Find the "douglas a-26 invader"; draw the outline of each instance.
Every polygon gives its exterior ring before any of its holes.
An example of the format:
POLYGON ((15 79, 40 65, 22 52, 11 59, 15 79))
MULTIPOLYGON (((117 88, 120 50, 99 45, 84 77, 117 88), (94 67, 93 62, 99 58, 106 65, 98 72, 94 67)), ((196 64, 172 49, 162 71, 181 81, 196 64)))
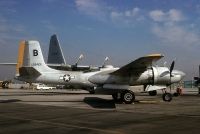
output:
MULTIPOLYGON (((174 83, 181 81, 185 75, 183 72, 177 70, 173 70, 174 66, 174 61, 170 68, 164 67, 153 66, 152 63, 164 57, 160 54, 149 55, 139 58, 132 62, 120 68, 115 68, 112 66, 108 66, 100 67, 99 70, 91 71, 66 71, 53 69, 47 66, 44 61, 42 52, 38 41, 25 41, 21 46, 23 49, 23 56, 22 60, 19 65, 19 74, 16 79, 32 83, 44 83, 48 84, 69 85, 87 90, 94 89, 95 93, 112 95, 114 100, 121 101, 127 104, 132 103, 135 99, 134 91, 133 93, 129 88, 130 86, 139 85, 144 85, 145 87, 148 85, 152 85, 151 88, 147 89, 149 91, 161 89, 160 87, 166 87, 174 83), (154 90, 154 84, 156 88, 154 90)), ((163 101, 171 101, 172 97, 171 93, 164 92, 163 97, 163 101)))

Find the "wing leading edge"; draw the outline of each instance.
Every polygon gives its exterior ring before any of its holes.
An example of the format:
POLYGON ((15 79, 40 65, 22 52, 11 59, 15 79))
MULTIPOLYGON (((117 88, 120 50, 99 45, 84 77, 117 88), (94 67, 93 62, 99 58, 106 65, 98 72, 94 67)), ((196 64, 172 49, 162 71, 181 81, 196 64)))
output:
POLYGON ((150 55, 146 55, 148 56, 141 57, 130 63, 111 73, 111 74, 116 75, 120 75, 124 76, 132 74, 137 76, 138 75, 139 75, 144 72, 147 68, 148 67, 152 65, 152 63, 157 61, 163 57, 165 57, 161 54, 152 54, 150 55))

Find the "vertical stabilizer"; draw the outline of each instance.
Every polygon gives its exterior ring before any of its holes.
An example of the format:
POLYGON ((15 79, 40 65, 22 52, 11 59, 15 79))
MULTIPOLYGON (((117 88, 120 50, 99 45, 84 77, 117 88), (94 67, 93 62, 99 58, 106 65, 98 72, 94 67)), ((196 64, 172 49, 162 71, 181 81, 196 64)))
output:
POLYGON ((66 64, 65 58, 64 58, 62 50, 60 46, 59 40, 58 40, 56 35, 55 34, 51 36, 50 41, 49 50, 47 64, 66 64))
POLYGON ((45 64, 43 56, 40 45, 38 41, 26 41, 25 44, 24 54, 23 61, 23 67, 32 67, 38 71, 39 72, 44 72, 49 71, 50 68, 45 64))
POLYGON ((18 56, 16 68, 16 76, 20 75, 19 74, 19 68, 22 67, 23 63, 24 53, 25 45, 25 41, 21 41, 19 45, 18 54, 18 56))

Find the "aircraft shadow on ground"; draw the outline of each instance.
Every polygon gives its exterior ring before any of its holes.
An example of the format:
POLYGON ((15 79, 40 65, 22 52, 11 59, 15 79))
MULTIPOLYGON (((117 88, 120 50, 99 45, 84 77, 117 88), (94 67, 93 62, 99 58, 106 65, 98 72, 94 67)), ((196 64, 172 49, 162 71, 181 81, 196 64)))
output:
POLYGON ((76 101, 72 100, 73 101, 68 100, 64 101, 66 100, 62 101, 58 100, 51 101, 39 100, 37 100, 39 101, 35 100, 37 101, 20 101, 23 102, 28 102, 32 103, 30 102, 35 103, 39 103, 37 102, 41 103, 39 102, 43 103, 41 102, 52 103, 53 102, 58 103, 61 102, 59 103, 68 102, 83 102, 81 100, 79 101, 80 100, 76 101))
POLYGON ((110 109, 112 109, 116 108, 115 103, 113 100, 109 100, 96 97, 85 97, 83 101, 92 107, 95 108, 110 109))
POLYGON ((18 92, 14 93, 16 92, 11 92, 8 94, 0 94, 0 96, 29 96, 40 95, 44 95, 48 96, 53 95, 77 95, 86 94, 90 94, 88 93, 69 93, 55 92, 45 92, 41 93, 37 92, 39 93, 35 92, 29 93, 31 92, 23 93, 25 92, 21 93, 16 93, 18 92))
POLYGON ((0 103, 10 103, 22 101, 18 99, 9 99, 7 100, 0 100, 0 103))

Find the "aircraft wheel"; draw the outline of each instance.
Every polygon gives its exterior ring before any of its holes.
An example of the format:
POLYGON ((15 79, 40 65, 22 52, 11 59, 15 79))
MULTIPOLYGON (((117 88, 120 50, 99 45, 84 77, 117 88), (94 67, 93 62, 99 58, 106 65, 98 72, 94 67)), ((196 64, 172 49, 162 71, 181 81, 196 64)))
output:
POLYGON ((152 96, 156 96, 157 95, 157 91, 155 90, 151 91, 149 91, 149 95, 152 96))
POLYGON ((115 93, 117 94, 112 94, 112 97, 115 102, 121 102, 122 101, 121 94, 122 93, 115 93))
POLYGON ((170 102, 172 99, 172 94, 168 93, 164 93, 162 97, 164 101, 170 102))
POLYGON ((123 92, 121 96, 121 98, 122 98, 124 103, 129 104, 134 103, 132 102, 136 99, 135 98, 134 92, 130 91, 131 90, 127 90, 123 92))

